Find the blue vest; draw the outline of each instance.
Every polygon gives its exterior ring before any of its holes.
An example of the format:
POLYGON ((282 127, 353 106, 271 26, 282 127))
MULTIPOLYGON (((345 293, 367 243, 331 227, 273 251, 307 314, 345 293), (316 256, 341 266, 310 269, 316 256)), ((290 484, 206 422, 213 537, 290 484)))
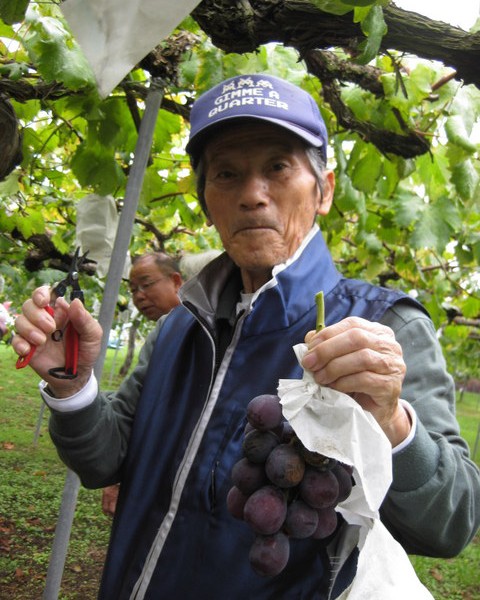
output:
MULTIPOLYGON (((315 328, 316 312, 314 297, 319 290, 324 290, 326 324, 332 324, 350 315, 357 315, 373 321, 380 319, 386 310, 399 300, 410 301, 404 294, 341 277, 335 269, 320 232, 311 241, 297 260, 276 276, 277 283, 261 293, 242 325, 228 369, 191 466, 173 523, 158 559, 153 563, 151 580, 145 598, 153 600, 247 600, 326 599, 330 574, 324 544, 315 540, 292 540, 290 559, 286 569, 276 578, 262 578, 254 573, 247 559, 254 535, 246 524, 233 518, 226 509, 226 495, 231 486, 231 468, 241 455, 246 405, 256 394, 276 393, 279 378, 301 378, 302 373, 291 346, 302 342, 307 331, 315 328)), ((127 600, 139 577, 160 525, 168 513, 173 488, 194 432, 202 418, 212 390, 215 349, 214 335, 205 323, 184 306, 179 306, 169 315, 160 331, 150 363, 135 418, 100 596, 104 600, 127 600)))

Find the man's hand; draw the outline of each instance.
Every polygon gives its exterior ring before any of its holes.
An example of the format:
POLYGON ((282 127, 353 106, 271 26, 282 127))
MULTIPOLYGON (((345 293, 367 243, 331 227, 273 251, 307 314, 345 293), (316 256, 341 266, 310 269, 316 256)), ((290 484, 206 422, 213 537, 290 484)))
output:
POLYGON ((304 337, 309 350, 303 360, 303 367, 312 371, 316 382, 352 396, 363 408, 372 414, 387 436, 394 448, 409 435, 411 424, 408 414, 399 402, 402 385, 406 370, 401 347, 395 339, 393 331, 386 326, 357 317, 349 317, 318 332, 311 331, 304 337))
POLYGON ((50 288, 44 286, 36 289, 30 298, 23 304, 22 313, 17 318, 15 324, 16 334, 12 340, 12 345, 16 353, 20 356, 28 355, 32 345, 36 346, 36 350, 29 364, 49 385, 50 389, 55 396, 59 398, 71 396, 85 386, 91 375, 94 364, 100 352, 102 336, 102 330, 100 326, 87 311, 79 299, 75 299, 70 306, 64 298, 56 298, 53 318, 45 309, 50 303, 50 288), (54 378, 48 373, 49 369, 65 366, 65 353, 63 341, 54 341, 51 334, 55 331, 64 329, 69 320, 79 334, 78 376, 74 379, 66 380, 54 378))
POLYGON ((115 485, 109 486, 103 489, 102 494, 102 510, 105 515, 113 517, 115 513, 119 492, 120 485, 116 483, 115 485))

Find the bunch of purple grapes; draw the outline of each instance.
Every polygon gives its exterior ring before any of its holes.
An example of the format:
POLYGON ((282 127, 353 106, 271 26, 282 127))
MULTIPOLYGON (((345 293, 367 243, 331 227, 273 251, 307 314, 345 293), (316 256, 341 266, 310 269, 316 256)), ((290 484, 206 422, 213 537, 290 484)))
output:
POLYGON ((247 423, 243 445, 243 456, 232 468, 232 485, 227 497, 227 506, 231 515, 246 522, 254 530, 255 538, 249 553, 249 561, 255 572, 263 576, 273 576, 279 574, 286 566, 289 558, 290 548, 289 538, 311 538, 323 540, 334 533, 338 524, 338 514, 334 508, 350 495, 353 483, 351 467, 320 454, 307 450, 295 434, 291 426, 283 417, 279 396, 264 393, 251 400, 247 408, 247 423))

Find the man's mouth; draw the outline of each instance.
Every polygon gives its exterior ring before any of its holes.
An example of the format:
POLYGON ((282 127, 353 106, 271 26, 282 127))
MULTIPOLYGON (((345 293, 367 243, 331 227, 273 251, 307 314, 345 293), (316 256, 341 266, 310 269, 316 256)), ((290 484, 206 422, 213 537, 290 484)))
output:
POLYGON ((270 230, 276 230, 275 226, 270 223, 242 223, 237 226, 234 233, 250 232, 270 230))

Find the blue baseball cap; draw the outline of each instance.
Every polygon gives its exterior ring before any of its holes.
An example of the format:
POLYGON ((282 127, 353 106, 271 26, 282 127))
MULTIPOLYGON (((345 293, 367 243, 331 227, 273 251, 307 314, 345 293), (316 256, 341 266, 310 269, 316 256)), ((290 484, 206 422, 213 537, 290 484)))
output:
POLYGON ((320 149, 325 163, 328 138, 326 127, 317 105, 312 96, 297 86, 277 77, 264 74, 234 76, 217 85, 199 97, 193 104, 190 115, 190 135, 186 150, 195 166, 199 159, 207 135, 222 124, 235 119, 252 119, 271 122, 292 132, 310 144, 320 149))

